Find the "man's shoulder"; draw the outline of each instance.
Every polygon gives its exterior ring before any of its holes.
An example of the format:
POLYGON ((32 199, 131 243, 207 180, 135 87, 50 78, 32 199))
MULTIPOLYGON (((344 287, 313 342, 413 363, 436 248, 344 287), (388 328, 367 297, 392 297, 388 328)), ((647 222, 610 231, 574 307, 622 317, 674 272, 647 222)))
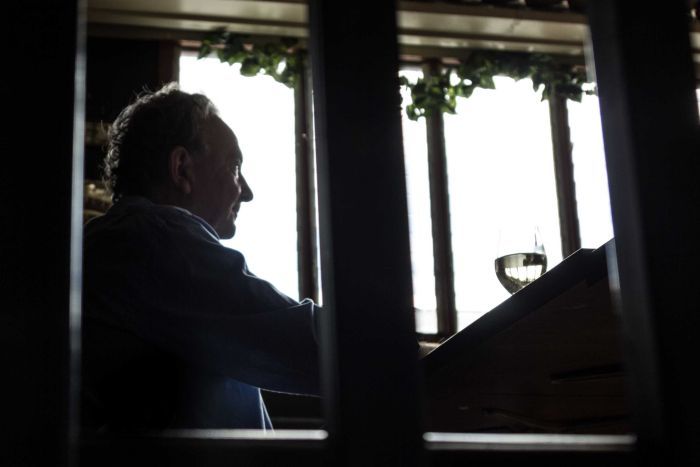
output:
POLYGON ((183 209, 176 207, 156 204, 145 198, 137 197, 127 197, 121 199, 110 208, 105 215, 96 218, 87 223, 84 230, 86 237, 112 231, 135 232, 161 230, 176 230, 192 228, 200 225, 196 218, 183 209))
POLYGON ((197 242, 218 243, 218 239, 213 236, 197 219, 186 211, 175 207, 155 204, 144 198, 119 200, 106 214, 89 222, 84 229, 84 249, 86 253, 92 250, 123 248, 134 249, 167 249, 183 242, 197 242))

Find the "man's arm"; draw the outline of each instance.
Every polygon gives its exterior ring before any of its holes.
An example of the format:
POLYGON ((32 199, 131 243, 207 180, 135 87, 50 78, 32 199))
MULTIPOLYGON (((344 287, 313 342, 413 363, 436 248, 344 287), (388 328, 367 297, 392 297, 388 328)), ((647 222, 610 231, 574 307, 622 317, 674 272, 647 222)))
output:
MULTIPOLYGON (((318 351, 315 334, 315 318, 318 308, 311 302, 300 303, 284 295, 267 282, 250 273, 241 254, 204 235, 196 235, 196 225, 178 226, 165 230, 154 220, 155 228, 97 236, 86 243, 86 291, 89 305, 87 312, 103 323, 125 330, 193 364, 258 387, 284 392, 318 394, 318 351)), ((167 219, 176 222, 183 219, 167 219)))

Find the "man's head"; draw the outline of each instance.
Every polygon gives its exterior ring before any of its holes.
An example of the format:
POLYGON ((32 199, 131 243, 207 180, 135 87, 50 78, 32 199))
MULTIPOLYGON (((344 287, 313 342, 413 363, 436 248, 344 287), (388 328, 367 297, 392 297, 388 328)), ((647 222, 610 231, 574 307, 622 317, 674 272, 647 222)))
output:
POLYGON ((109 146, 104 168, 106 185, 112 191, 115 202, 125 195, 144 196, 158 203, 183 207, 207 221, 222 238, 231 238, 235 232, 235 218, 241 202, 252 200, 252 193, 240 171, 242 156, 235 136, 229 127, 218 117, 216 109, 209 99, 200 94, 190 94, 180 91, 175 84, 169 84, 157 92, 144 94, 123 110, 114 122, 109 133, 109 146))

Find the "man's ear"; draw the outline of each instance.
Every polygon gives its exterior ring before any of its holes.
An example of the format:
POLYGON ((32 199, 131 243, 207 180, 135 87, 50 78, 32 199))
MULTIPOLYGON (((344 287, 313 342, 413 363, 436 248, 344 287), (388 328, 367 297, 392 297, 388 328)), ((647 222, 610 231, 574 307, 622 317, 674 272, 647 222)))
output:
POLYGON ((168 173, 170 180, 179 191, 184 194, 190 194, 193 186, 193 161, 192 156, 188 150, 181 146, 176 146, 170 152, 168 160, 168 173))

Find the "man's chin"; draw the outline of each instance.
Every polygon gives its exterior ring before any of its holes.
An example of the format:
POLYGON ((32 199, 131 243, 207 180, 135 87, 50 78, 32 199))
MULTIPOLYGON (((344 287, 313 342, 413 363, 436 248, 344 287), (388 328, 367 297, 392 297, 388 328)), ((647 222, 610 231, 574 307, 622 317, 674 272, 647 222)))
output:
POLYGON ((220 228, 216 229, 218 236, 223 240, 230 239, 234 236, 236 231, 236 227, 235 224, 230 224, 220 228))

